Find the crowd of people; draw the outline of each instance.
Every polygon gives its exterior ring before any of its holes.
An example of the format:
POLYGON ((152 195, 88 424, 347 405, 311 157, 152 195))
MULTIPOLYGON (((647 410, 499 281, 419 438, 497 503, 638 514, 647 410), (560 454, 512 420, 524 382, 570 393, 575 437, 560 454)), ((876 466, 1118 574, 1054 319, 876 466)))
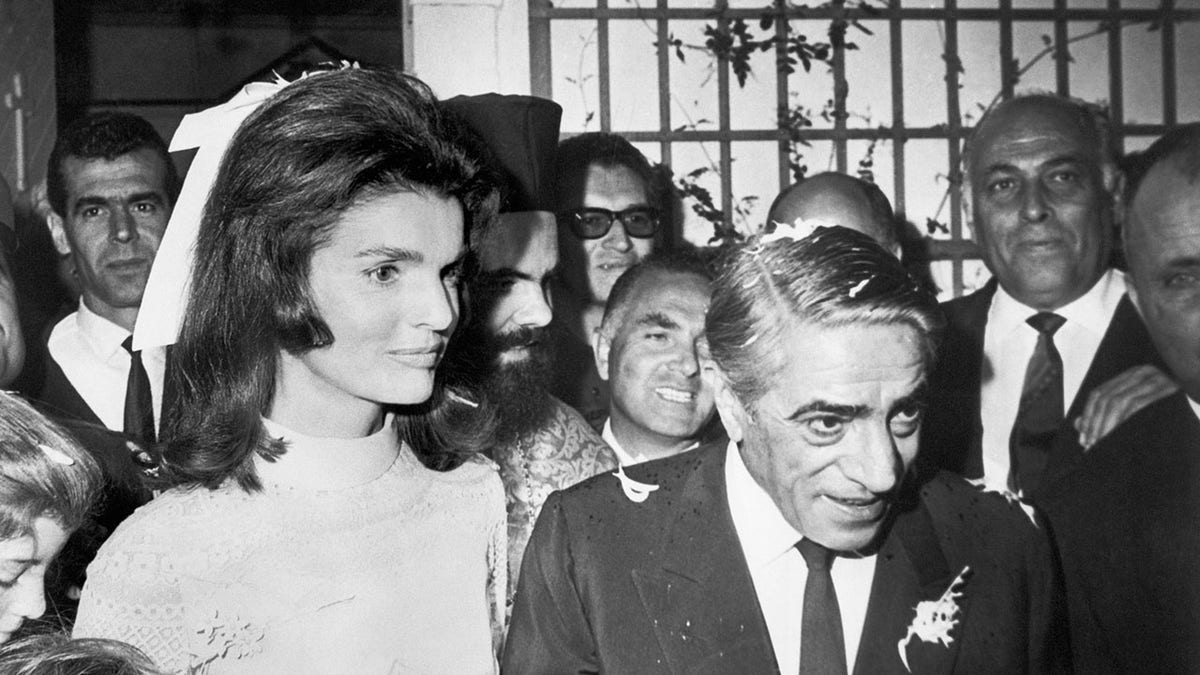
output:
MULTIPOLYGON (((980 119, 965 148, 965 186, 975 241, 993 279, 976 293, 939 304, 904 224, 876 185, 835 172, 812 176, 780 192, 761 231, 710 250, 672 242, 671 195, 649 161, 619 134, 587 133, 560 140, 561 109, 548 99, 493 94, 439 99, 415 77, 342 64, 290 82, 254 83, 225 104, 184 119, 171 147, 200 146, 182 181, 165 143, 143 119, 124 113, 87 114, 62 130, 47 168, 48 231, 78 298, 37 340, 19 326, 9 235, 0 270, 0 379, 23 390, 0 394, 0 672, 9 673, 1012 673, 1200 672, 1200 124, 1179 125, 1142 152, 1118 159, 1102 109, 1065 97, 1034 92, 1003 101, 980 119)), ((0 190, 0 230, 11 232, 11 199, 0 190)))

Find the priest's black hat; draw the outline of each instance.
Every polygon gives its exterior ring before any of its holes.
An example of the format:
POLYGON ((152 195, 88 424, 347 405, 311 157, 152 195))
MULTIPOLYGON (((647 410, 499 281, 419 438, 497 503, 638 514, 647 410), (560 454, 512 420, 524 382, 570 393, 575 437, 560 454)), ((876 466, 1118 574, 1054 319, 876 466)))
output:
POLYGON ((547 99, 529 96, 490 93, 481 95, 457 96, 443 101, 444 106, 463 121, 485 147, 482 152, 503 181, 501 213, 529 211, 555 212, 555 160, 562 110, 558 104, 547 99))

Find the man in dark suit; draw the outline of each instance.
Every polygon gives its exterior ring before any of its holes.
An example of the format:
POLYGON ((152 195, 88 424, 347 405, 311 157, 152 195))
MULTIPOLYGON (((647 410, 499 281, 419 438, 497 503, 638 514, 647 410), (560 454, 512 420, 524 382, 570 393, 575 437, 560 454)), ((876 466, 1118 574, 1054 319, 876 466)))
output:
POLYGON ((1123 234, 1131 281, 1130 294, 1145 319, 1151 338, 1183 390, 1144 409, 1099 442, 1073 474, 1056 486, 1044 505, 1060 551, 1066 581, 1073 649, 1081 673, 1200 673, 1200 415, 1200 124, 1193 123, 1167 133, 1133 163, 1126 192, 1123 234))
POLYGON ((47 192, 52 211, 47 222, 58 254, 71 257, 82 294, 77 308, 53 326, 46 341, 41 373, 34 373, 36 407, 64 425, 99 462, 106 478, 103 497, 91 522, 71 537, 47 586, 54 613, 70 623, 86 566, 113 528, 152 496, 143 474, 157 466, 153 449, 165 393, 166 349, 132 350, 131 336, 140 308, 148 274, 167 224, 178 189, 178 179, 165 143, 145 119, 125 113, 98 113, 78 119, 61 132, 51 154, 47 174, 47 192))
POLYGON ((734 252, 715 283, 706 328, 717 407, 731 441, 593 478, 548 499, 526 553, 504 659, 506 673, 1045 673, 1068 669, 1060 593, 1048 541, 1016 504, 983 492, 946 473, 921 486, 911 480, 926 380, 939 318, 934 301, 888 252, 861 233, 838 227, 789 234, 785 227, 734 252))
POLYGON ((974 229, 982 257, 994 278, 978 292, 943 304, 948 323, 937 366, 930 379, 931 401, 924 431, 922 463, 983 481, 989 488, 1016 492, 1036 500, 1042 490, 1077 463, 1085 448, 1135 410, 1176 388, 1159 369, 1145 329, 1125 292, 1124 274, 1109 267, 1113 235, 1113 202, 1120 176, 1110 151, 1106 124, 1101 113, 1087 105, 1056 96, 1039 94, 1019 97, 1000 104, 980 121, 968 146, 967 174, 974 229))
POLYGON ((53 326, 46 344, 45 374, 34 396, 62 414, 129 434, 136 439, 153 442, 162 407, 166 355, 164 349, 133 350, 129 340, 139 313, 146 283, 177 194, 178 178, 164 142, 146 120, 126 113, 98 113, 76 120, 61 133, 52 151, 47 174, 47 192, 52 211, 47 221, 57 251, 73 260, 82 295, 78 308, 53 326))

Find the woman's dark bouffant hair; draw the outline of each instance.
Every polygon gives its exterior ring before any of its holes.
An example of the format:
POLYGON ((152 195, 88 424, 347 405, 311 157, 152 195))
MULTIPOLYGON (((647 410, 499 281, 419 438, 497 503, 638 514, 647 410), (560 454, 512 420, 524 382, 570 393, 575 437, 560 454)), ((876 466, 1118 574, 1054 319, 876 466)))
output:
MULTIPOLYGON (((270 410, 274 393, 277 358, 282 349, 295 354, 330 344, 334 338, 312 304, 309 292, 309 268, 313 252, 328 241, 332 225, 344 211, 363 198, 399 190, 416 190, 457 199, 463 205, 466 236, 494 219, 499 199, 494 185, 483 176, 479 162, 458 142, 462 129, 444 113, 426 84, 397 72, 351 68, 312 74, 278 91, 242 123, 226 151, 205 208, 196 245, 189 299, 170 375, 178 395, 167 417, 163 470, 168 483, 214 488, 232 477, 247 492, 261 487, 253 465, 254 455, 277 456, 284 448, 264 434, 260 418, 270 410)), ((401 425, 402 433, 417 442, 442 442, 442 447, 420 447, 424 461, 439 454, 467 454, 481 449, 490 428, 485 410, 463 402, 478 398, 441 378, 432 400, 401 425)))

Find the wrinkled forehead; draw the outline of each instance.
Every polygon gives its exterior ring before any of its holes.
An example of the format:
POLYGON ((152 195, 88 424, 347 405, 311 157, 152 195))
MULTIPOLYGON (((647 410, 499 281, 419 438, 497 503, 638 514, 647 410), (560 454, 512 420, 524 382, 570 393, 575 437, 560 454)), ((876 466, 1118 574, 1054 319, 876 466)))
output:
POLYGON ((648 313, 659 312, 673 315, 677 321, 684 320, 697 323, 702 327, 710 300, 710 283, 703 276, 692 273, 654 270, 639 277, 621 307, 617 307, 617 317, 622 330, 648 313))
POLYGON ((971 167, 976 170, 993 159, 997 153, 1020 155, 1046 151, 1072 155, 1100 161, 1103 152, 1101 135, 1093 119, 1086 111, 1071 103, 1052 99, 1018 100, 989 114, 977 129, 971 143, 971 167))
POLYGON ((764 358, 751 360, 752 366, 766 376, 767 392, 775 391, 775 399, 791 400, 808 396, 845 398, 845 402, 857 395, 872 396, 884 394, 890 397, 900 398, 913 395, 923 387, 929 366, 923 334, 908 322, 881 322, 857 321, 839 325, 811 323, 794 324, 783 331, 774 350, 776 359, 764 358))

